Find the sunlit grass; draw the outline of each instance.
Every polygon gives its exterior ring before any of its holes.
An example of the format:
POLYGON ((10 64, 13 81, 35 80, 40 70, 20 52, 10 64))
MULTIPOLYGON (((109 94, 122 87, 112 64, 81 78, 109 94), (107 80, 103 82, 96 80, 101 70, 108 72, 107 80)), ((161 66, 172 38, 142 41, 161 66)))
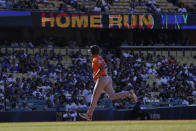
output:
POLYGON ((0 131, 196 131, 196 121, 94 121, 90 122, 86 121, 83 121, 79 122, 41 122, 13 123, 0 123, 0 131))

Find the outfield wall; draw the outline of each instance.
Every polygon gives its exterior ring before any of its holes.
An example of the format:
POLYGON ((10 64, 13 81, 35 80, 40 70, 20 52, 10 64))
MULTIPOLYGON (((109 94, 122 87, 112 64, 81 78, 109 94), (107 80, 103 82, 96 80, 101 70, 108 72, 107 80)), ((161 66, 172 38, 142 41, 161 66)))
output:
MULTIPOLYGON (((112 110, 96 110, 94 115, 93 120, 136 120, 141 119, 146 120, 144 119, 153 120, 185 120, 196 119, 196 106, 188 106, 184 107, 165 108, 149 109, 145 109, 140 111, 126 110, 118 110, 120 111, 112 110)), ((50 111, 40 112, 35 111, 33 112, 0 112, 0 122, 21 122, 40 121, 62 121, 63 119, 62 114, 63 116, 63 112, 48 112, 50 111)), ((78 116, 77 120, 81 120, 78 116)), ((81 111, 79 112, 83 112, 85 111, 81 111)))

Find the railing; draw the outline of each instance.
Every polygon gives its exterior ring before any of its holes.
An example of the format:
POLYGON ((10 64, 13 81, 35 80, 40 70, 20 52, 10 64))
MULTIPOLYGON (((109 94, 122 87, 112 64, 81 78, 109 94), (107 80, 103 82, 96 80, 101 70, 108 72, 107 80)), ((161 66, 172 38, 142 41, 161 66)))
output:
POLYGON ((51 50, 55 52, 56 54, 61 53, 61 55, 65 56, 66 55, 70 55, 72 52, 81 51, 81 52, 83 55, 87 55, 88 54, 88 50, 84 48, 74 48, 74 49, 63 47, 62 49, 61 47, 49 48, 44 47, 42 48, 37 47, 35 48, 30 48, 14 47, 1 47, 0 49, 2 53, 6 53, 4 52, 8 51, 12 52, 22 50, 26 53, 30 53, 34 55, 34 54, 39 53, 44 53, 45 50, 49 53, 51 50))
MULTIPOLYGON (((127 52, 133 51, 134 53, 143 54, 141 53, 145 54, 150 53, 154 55, 154 56, 160 54, 158 55, 173 56, 185 56, 192 57, 196 56, 196 46, 120 46, 120 49, 123 51, 129 51, 127 52)), ((44 49, 45 50, 49 53, 52 49, 56 54, 60 53, 63 56, 67 56, 71 54, 72 52, 77 53, 75 52, 79 51, 85 56, 89 55, 88 54, 88 50, 85 48, 68 48, 64 47, 60 48, 61 47, 49 48, 28 48, 17 48, 7 47, 3 47, 1 48, 0 49, 2 53, 5 53, 7 51, 13 52, 19 50, 23 50, 25 53, 35 55, 33 54, 40 53, 44 53, 44 49)), ((115 49, 110 49, 109 48, 110 52, 115 52, 115 49)))
POLYGON ((129 48, 140 49, 138 48, 143 49, 195 49, 196 51, 196 46, 120 46, 121 49, 129 49, 127 48, 131 49, 129 48))
POLYGON ((141 53, 145 54, 150 53, 154 55, 159 55, 157 54, 161 55, 172 56, 170 55, 175 56, 186 56, 191 57, 196 56, 196 46, 120 46, 121 50, 124 51, 133 51, 134 53, 143 54, 141 53))
MULTIPOLYGON (((71 48, 59 48, 61 47, 55 48, 36 48, 38 47, 34 48, 18 48, 2 47, 4 48, 0 48, 1 52, 3 53, 7 52, 7 51, 11 53, 17 51, 23 50, 25 52, 23 53, 35 55, 36 54, 43 54, 46 49, 47 54, 48 53, 50 53, 50 51, 55 51, 53 52, 57 55, 59 54, 63 57, 63 61, 66 66, 68 66, 71 62, 69 56, 73 53, 71 52, 77 53, 75 52, 79 51, 86 57, 88 57, 88 50, 83 48, 79 49, 80 48, 69 49, 71 48)), ((55 62, 55 61, 52 62, 57 63, 58 61, 55 62)))

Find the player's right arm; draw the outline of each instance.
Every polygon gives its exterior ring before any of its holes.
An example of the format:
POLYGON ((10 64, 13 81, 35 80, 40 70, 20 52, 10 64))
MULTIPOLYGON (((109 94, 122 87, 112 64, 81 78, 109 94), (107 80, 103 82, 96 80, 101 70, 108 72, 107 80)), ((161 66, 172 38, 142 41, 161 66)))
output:
POLYGON ((98 71, 93 77, 93 79, 97 79, 99 75, 103 70, 104 68, 104 64, 101 64, 99 67, 98 71))

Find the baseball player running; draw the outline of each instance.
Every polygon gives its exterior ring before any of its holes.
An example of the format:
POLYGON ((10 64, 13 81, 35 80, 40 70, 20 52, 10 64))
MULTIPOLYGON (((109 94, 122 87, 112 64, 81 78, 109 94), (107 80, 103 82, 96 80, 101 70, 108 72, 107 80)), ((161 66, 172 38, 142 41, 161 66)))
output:
POLYGON ((93 78, 95 82, 95 84, 93 92, 91 99, 90 107, 86 113, 79 113, 79 116, 83 118, 83 119, 90 120, 88 121, 92 120, 93 113, 96 106, 99 98, 103 90, 106 92, 110 100, 115 100, 123 98, 130 97, 135 101, 133 102, 137 103, 137 97, 134 92, 133 90, 128 91, 124 91, 116 93, 115 92, 112 86, 112 81, 111 77, 107 74, 107 70, 106 67, 105 62, 101 56, 99 56, 99 50, 100 50, 98 46, 96 45, 94 45, 90 47, 89 51, 93 59, 92 62, 93 74, 94 74, 93 78))

